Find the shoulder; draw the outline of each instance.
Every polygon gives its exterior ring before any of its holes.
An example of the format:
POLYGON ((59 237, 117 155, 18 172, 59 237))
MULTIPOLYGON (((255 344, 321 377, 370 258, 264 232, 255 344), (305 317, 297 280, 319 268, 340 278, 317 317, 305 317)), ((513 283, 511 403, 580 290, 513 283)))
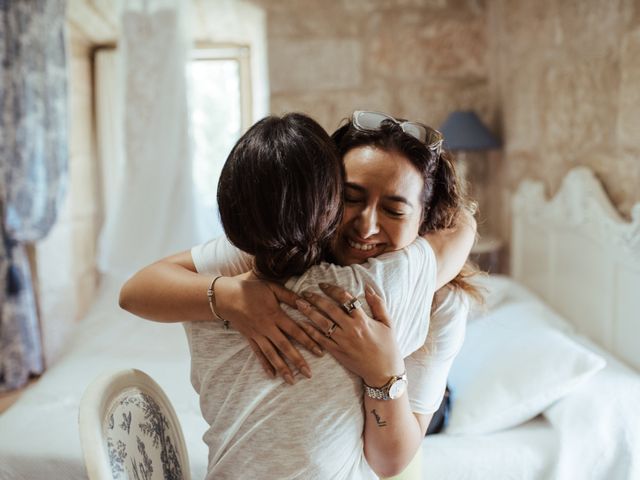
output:
POLYGON ((411 267, 429 267, 435 270, 437 266, 435 253, 428 241, 421 237, 417 237, 411 244, 399 250, 388 252, 369 259, 360 267, 367 268, 383 268, 388 265, 394 268, 400 265, 406 264, 411 267))
POLYGON ((458 345, 462 343, 465 333, 467 320, 470 308, 470 299, 467 293, 462 290, 449 285, 445 285, 436 292, 432 306, 430 331, 429 329, 428 341, 438 343, 448 343, 454 345, 458 345))
POLYGON ((191 252, 192 259, 198 273, 218 273, 226 275, 235 275, 239 273, 243 273, 251 269, 251 265, 252 257, 236 247, 224 236, 220 236, 212 239, 204 243, 192 247, 191 252))
POLYGON ((414 258, 414 257, 435 258, 435 253, 429 241, 422 237, 418 236, 411 244, 400 250, 386 253, 375 258, 379 260, 387 258, 391 259, 403 256, 414 258))
POLYGON ((427 289, 428 295, 423 288, 414 289, 420 296, 430 300, 435 291, 435 281, 437 273, 437 263, 435 254, 429 242, 419 236, 414 242, 400 250, 384 254, 368 261, 372 270, 378 273, 383 277, 387 277, 394 282, 408 282, 412 285, 419 284, 427 289))
POLYGON ((432 308, 432 315, 449 316, 455 315, 458 316, 465 316, 468 314, 471 304, 469 295, 461 289, 455 287, 449 284, 447 284, 435 292, 432 308))
POLYGON ((305 283, 316 283, 320 281, 336 282, 343 286, 355 283, 360 284, 362 280, 372 283, 381 289, 384 296, 384 290, 399 288, 406 291, 406 282, 417 283, 427 286, 433 286, 432 276, 435 275, 436 267, 435 255, 428 241, 419 237, 408 246, 400 250, 385 253, 379 256, 368 259, 365 263, 342 266, 325 262, 311 267, 299 277, 290 278, 287 284, 288 288, 305 283), (423 276, 427 276, 425 282, 418 282, 423 276))

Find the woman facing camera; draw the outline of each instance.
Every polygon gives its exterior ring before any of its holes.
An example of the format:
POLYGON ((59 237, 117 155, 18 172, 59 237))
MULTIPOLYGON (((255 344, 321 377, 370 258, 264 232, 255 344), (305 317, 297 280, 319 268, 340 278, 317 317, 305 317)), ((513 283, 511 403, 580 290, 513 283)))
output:
MULTIPOLYGON (((209 446, 208 478, 374 478, 399 473, 413 457, 442 395, 450 362, 460 346, 464 330, 464 301, 459 310, 444 308, 446 329, 429 329, 431 303, 435 290, 456 276, 464 263, 475 234, 475 224, 462 207, 449 160, 440 151, 441 141, 426 127, 385 117, 378 123, 357 114, 336 139, 346 167, 344 216, 339 216, 344 178, 335 148, 320 126, 307 117, 295 114, 264 119, 246 133, 232 151, 222 172, 218 193, 222 221, 229 241, 224 237, 160 261, 140 271, 121 290, 121 305, 135 314, 158 321, 184 321, 192 354, 192 383, 199 394, 202 412, 210 427, 203 438, 209 446), (283 370, 292 386, 274 378, 265 378, 250 346, 269 356, 268 349, 286 351, 285 335, 274 320, 275 293, 299 310, 282 306, 299 330, 285 327, 309 346, 311 337, 333 355, 317 356, 297 353, 303 361, 283 370), (257 332, 253 321, 269 335, 254 334, 248 343, 236 328, 257 332), (323 256, 345 266, 319 261, 323 256), (279 286, 304 295, 304 300, 279 286), (302 374, 308 377, 312 379, 295 382, 302 374), (441 226, 448 229, 426 233, 441 226)), ((453 293, 444 297, 443 305, 457 302, 453 293)))

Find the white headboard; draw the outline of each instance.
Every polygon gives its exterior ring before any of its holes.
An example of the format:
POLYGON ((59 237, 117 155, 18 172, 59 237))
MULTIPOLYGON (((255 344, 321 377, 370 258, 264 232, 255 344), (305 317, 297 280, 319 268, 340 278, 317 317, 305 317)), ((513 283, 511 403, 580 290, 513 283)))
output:
POLYGON ((613 207, 596 177, 587 167, 577 167, 568 173, 554 198, 546 200, 541 182, 526 181, 521 184, 513 199, 512 211, 513 225, 511 251, 512 276, 537 293, 547 303, 573 323, 578 330, 640 371, 640 202, 632 210, 632 222, 625 222, 613 207))

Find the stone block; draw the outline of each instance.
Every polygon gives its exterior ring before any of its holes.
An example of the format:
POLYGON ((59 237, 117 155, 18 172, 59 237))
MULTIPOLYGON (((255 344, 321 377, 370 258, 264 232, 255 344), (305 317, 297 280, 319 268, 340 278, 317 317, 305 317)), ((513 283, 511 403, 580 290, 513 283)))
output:
POLYGON ((320 8, 324 5, 336 4, 335 0, 328 1, 324 0, 250 0, 251 3, 258 5, 265 9, 268 13, 275 12, 290 12, 293 16, 302 12, 314 10, 320 8))
POLYGON ((269 43, 269 69, 271 93, 325 91, 355 88, 361 86, 362 80, 362 50, 358 41, 349 39, 333 39, 329 38, 321 40, 300 40, 296 41, 275 39, 269 43))
POLYGON ((309 9, 303 10, 299 5, 289 10, 278 9, 269 11, 267 18, 268 32, 269 38, 309 39, 319 37, 336 37, 341 38, 358 36, 362 28, 363 17, 355 12, 351 12, 342 8, 339 3, 323 2, 319 4, 309 5, 309 9))
POLYGON ((475 111, 485 120, 490 117, 490 105, 488 91, 488 83, 486 78, 470 78, 462 81, 458 79, 426 79, 422 82, 404 82, 398 81, 399 88, 394 90, 397 96, 395 104, 396 108, 392 113, 405 118, 420 121, 436 128, 440 126, 451 112, 462 109, 475 111))
POLYGON ((611 0, 607 1, 595 0, 565 0, 561 1, 555 0, 550 2, 552 9, 547 14, 548 18, 555 24, 556 35, 561 41, 556 43, 571 58, 581 57, 598 58, 617 56, 621 35, 631 14, 630 9, 624 7, 629 3, 625 0, 611 0))
POLYGON ((510 59, 517 62, 530 60, 540 52, 544 55, 551 54, 564 42, 564 35, 558 17, 558 0, 541 0, 537 1, 519 0, 497 0, 495 4, 491 3, 491 8, 499 17, 500 34, 499 43, 499 48, 509 54, 510 59))
POLYGON ((342 0, 345 9, 349 11, 364 13, 370 13, 374 11, 387 10, 391 11, 395 10, 411 8, 430 9, 430 10, 447 8, 449 2, 446 0, 342 0))
POLYGON ((545 73, 540 94, 540 118, 541 142, 545 147, 570 152, 576 157, 595 149, 615 147, 615 130, 618 108, 617 102, 619 83, 619 70, 615 61, 607 58, 595 59, 564 59, 548 67, 545 73))
POLYGON ((618 137, 622 147, 640 149, 640 27, 625 36, 622 43, 620 67, 621 71, 620 88, 618 102, 619 107, 618 126, 618 137))
POLYGON ((505 148, 512 150, 525 150, 530 149, 535 150, 539 144, 541 135, 541 125, 540 73, 533 62, 521 65, 512 65, 508 58, 505 64, 511 66, 501 80, 501 104, 503 129, 503 136, 505 140, 505 148))
POLYGON ((279 114, 294 111, 306 113, 317 121, 330 133, 339 127, 345 118, 349 118, 353 110, 359 109, 381 111, 393 111, 393 103, 392 94, 389 89, 382 87, 373 87, 354 90, 347 90, 331 92, 302 92, 294 94, 288 94, 272 95, 271 99, 272 113, 279 114))
POLYGON ((487 73, 487 47, 485 21, 484 16, 430 15, 429 11, 402 10, 372 14, 367 23, 365 58, 367 58, 367 75, 381 76, 387 79, 424 80, 428 78, 475 77, 485 77, 487 73))

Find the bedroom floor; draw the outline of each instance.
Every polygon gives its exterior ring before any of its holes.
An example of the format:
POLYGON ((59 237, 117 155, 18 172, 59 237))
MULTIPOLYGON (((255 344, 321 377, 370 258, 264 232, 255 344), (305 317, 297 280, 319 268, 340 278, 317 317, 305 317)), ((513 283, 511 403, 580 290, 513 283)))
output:
POLYGON ((6 393, 0 393, 0 414, 4 413, 8 409, 18 400, 24 391, 36 382, 37 382, 37 379, 32 379, 26 387, 18 390, 6 393))

